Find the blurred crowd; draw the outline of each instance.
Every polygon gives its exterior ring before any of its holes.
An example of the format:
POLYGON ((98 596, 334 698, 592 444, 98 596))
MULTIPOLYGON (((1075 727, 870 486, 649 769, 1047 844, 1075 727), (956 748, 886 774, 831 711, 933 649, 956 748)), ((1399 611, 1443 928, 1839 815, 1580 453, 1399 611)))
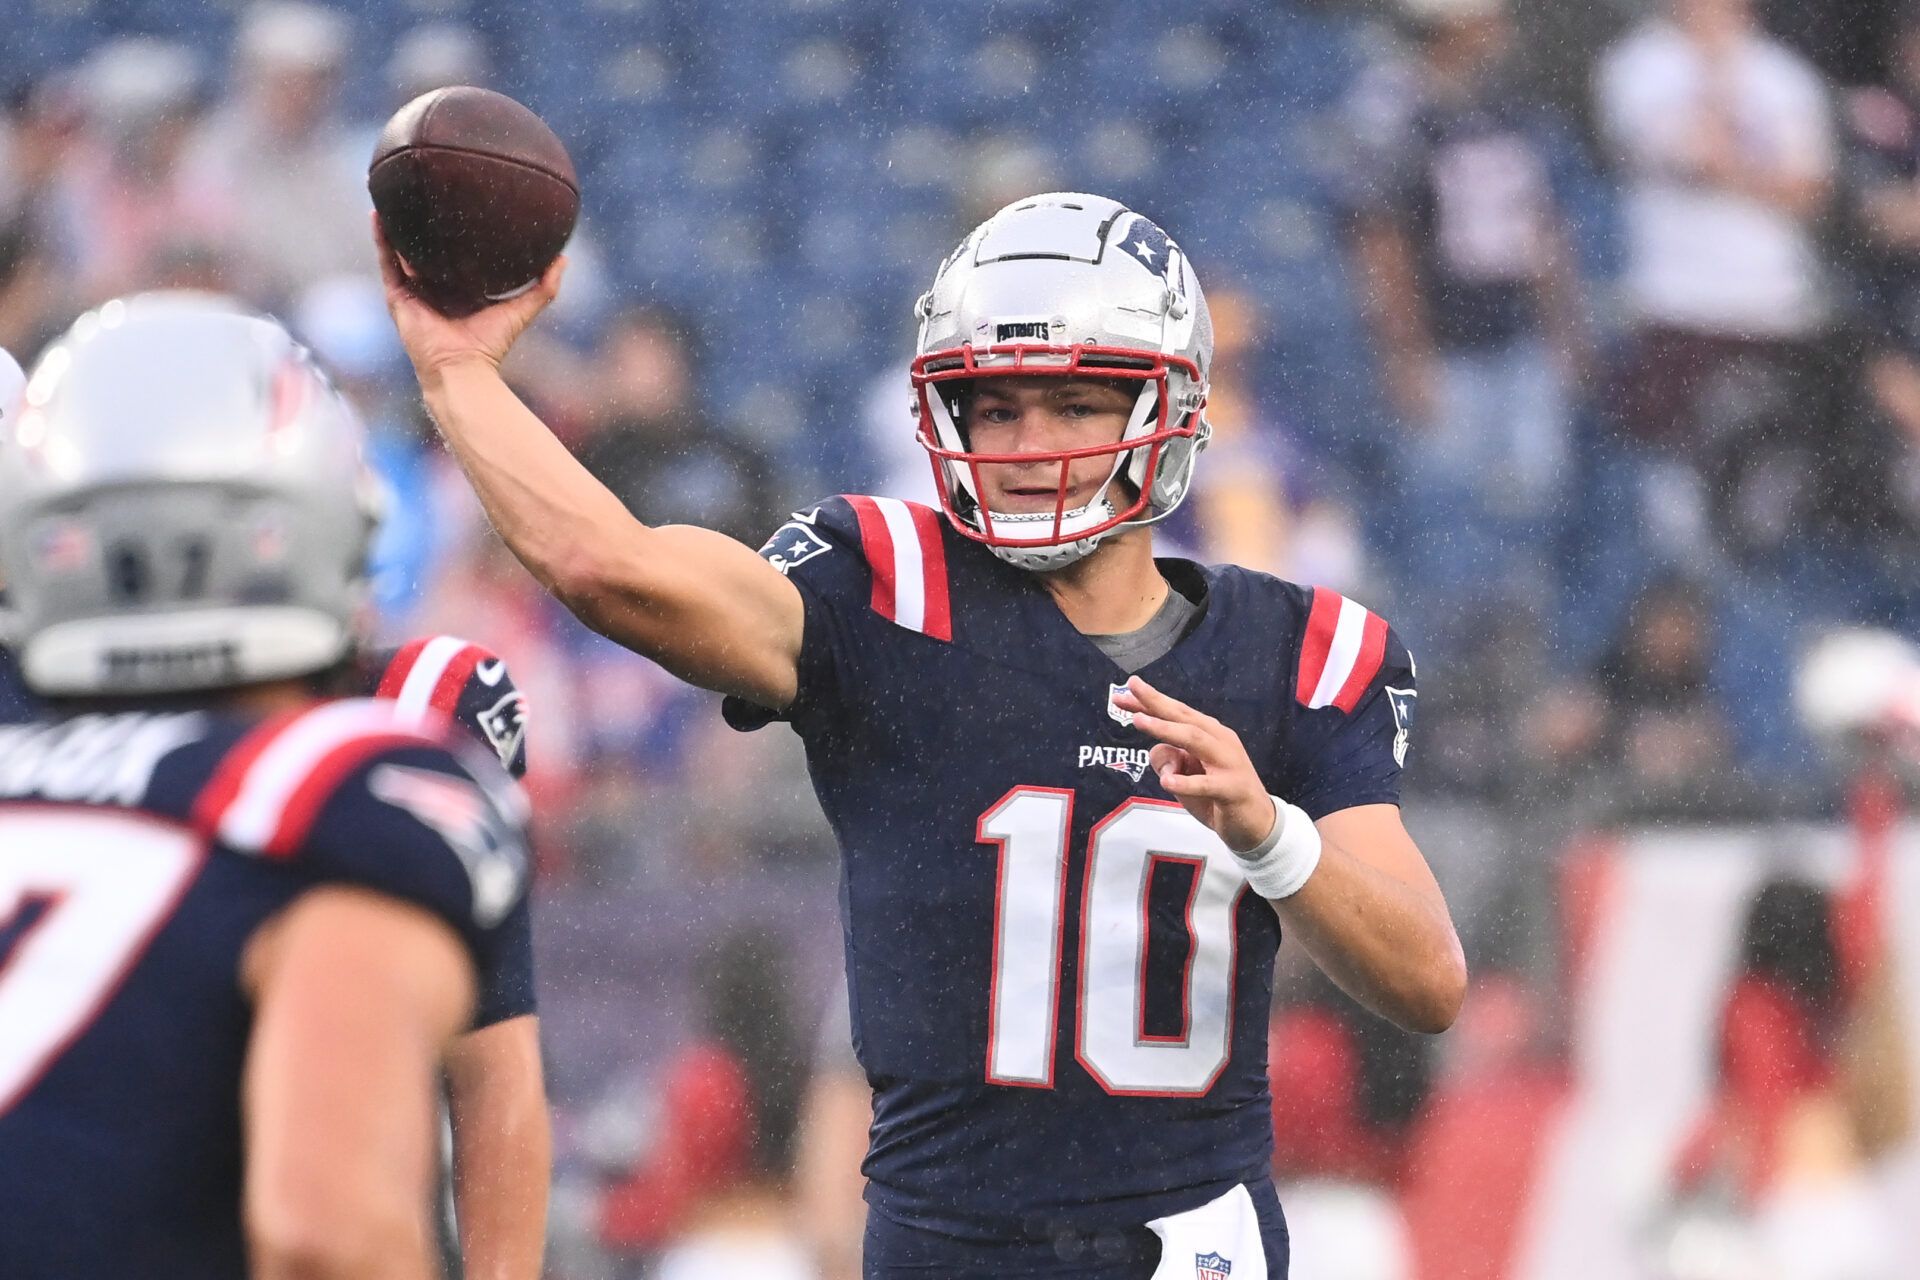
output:
MULTIPOLYGON (((1920 625, 1920 5, 1678 0, 1517 7, 1504 0, 1198 2, 1178 21, 1145 16, 1138 73, 1175 115, 1117 110, 1113 129, 1042 99, 1050 68, 1095 75, 1115 54, 1047 0, 1006 0, 1005 24, 960 47, 990 106, 946 99, 897 131, 868 113, 849 130, 854 161, 815 140, 768 160, 784 107, 741 90, 741 113, 660 115, 676 75, 716 57, 665 37, 620 48, 581 89, 551 65, 561 37, 635 12, 661 30, 699 30, 700 6, 442 4, 434 21, 374 0, 339 7, 272 0, 254 5, 98 6, 82 40, 0 74, 0 344, 26 359, 86 306, 141 288, 219 289, 279 314, 310 344, 365 413, 391 503, 378 554, 380 623, 388 639, 431 629, 472 635, 506 656, 533 706, 530 755, 546 880, 541 944, 561 1122, 558 1274, 842 1276, 856 1228, 862 1094, 835 1009, 832 853, 790 740, 724 731, 712 700, 573 624, 507 556, 432 434, 384 310, 371 252, 364 173, 379 120, 413 95, 450 82, 499 86, 549 113, 581 158, 588 208, 561 303, 515 354, 508 373, 562 440, 645 521, 705 524, 752 544, 821 491, 932 492, 907 405, 908 307, 946 245, 1011 195, 1109 181, 1187 244, 1209 288, 1218 332, 1211 445, 1192 504, 1167 531, 1176 548, 1350 591, 1393 619, 1421 660, 1423 709, 1408 783, 1483 982, 1444 1059, 1356 1014, 1300 971, 1274 1031, 1281 1165, 1314 1215, 1378 1246, 1344 1276, 1475 1275, 1450 1229, 1449 1161, 1490 1159, 1462 1136, 1481 1122, 1523 1127, 1565 1087, 1555 1024, 1557 850, 1575 833, 1642 819, 1815 816, 1838 811, 1838 775, 1794 720, 1791 679, 1802 647, 1836 624, 1920 625), (686 234, 668 171, 712 192, 746 181, 767 205, 808 203, 788 256, 743 253, 725 216, 686 234), (1208 135, 1242 47, 1315 64, 1260 87, 1267 114, 1208 135), (736 341, 740 323, 782 330, 792 368, 736 341), (1052 150, 1033 119, 1070 121, 1099 144, 1052 150), (814 1238, 806 1248, 786 1209, 797 1184, 814 1238), (952 143, 927 182, 926 137, 952 143), (774 868, 780 902, 745 888, 774 868), (861 225, 865 183, 886 212, 861 225)), ((863 94, 861 74, 925 74, 899 46, 860 34, 929 13, 918 4, 741 2, 761 11, 796 115, 863 94)), ((1801 970, 1733 997, 1735 1040, 1793 1038, 1798 1085, 1763 1082, 1768 1100, 1830 1080, 1840 986, 1801 970)), ((1736 1163, 1743 1194, 1771 1173, 1773 1145, 1736 1163)), ((1820 934, 1805 903, 1784 889, 1763 905, 1820 934)))

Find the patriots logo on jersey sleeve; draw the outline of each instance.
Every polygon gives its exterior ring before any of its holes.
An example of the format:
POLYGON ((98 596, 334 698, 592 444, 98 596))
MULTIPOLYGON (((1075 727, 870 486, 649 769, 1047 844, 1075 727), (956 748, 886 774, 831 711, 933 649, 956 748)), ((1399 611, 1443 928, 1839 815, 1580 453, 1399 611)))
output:
POLYGON ((1195 1260, 1196 1280, 1229 1280, 1232 1269, 1232 1263, 1221 1255, 1216 1253, 1197 1254, 1195 1260))
POLYGON ((785 576, 805 562, 832 550, 831 544, 812 528, 810 522, 797 515, 795 519, 779 527, 760 549, 759 554, 785 576))
POLYGON ((1416 690, 1385 686, 1384 690, 1391 706, 1395 721, 1396 731, 1393 747, 1394 758, 1397 765, 1404 766, 1410 739, 1410 731, 1415 709, 1416 690))
POLYGON ((510 766, 518 753, 525 736, 527 724, 525 695, 516 689, 502 697, 478 716, 477 721, 487 741, 497 754, 502 763, 510 766))

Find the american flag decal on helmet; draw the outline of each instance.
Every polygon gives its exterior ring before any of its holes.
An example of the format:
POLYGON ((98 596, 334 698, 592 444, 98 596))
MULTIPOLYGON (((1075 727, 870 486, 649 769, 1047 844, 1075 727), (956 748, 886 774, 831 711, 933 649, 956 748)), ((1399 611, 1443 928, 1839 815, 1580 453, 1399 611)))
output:
POLYGON ((1385 621, 1362 606, 1330 589, 1315 587, 1301 648, 1296 685, 1296 700, 1312 710, 1332 705, 1351 714, 1383 665, 1388 627, 1385 621))

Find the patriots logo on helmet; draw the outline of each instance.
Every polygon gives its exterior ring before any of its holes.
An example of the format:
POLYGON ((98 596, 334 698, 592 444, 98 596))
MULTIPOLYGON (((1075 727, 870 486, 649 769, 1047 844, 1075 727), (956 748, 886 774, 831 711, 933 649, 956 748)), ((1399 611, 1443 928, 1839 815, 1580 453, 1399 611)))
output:
POLYGON ((1163 230, 1145 217, 1135 215, 1119 243, 1122 250, 1164 281, 1167 277, 1176 248, 1163 230))
POLYGON ((1196 1280, 1229 1280, 1232 1267, 1232 1263, 1216 1252, 1204 1254, 1197 1254, 1195 1260, 1196 1280))

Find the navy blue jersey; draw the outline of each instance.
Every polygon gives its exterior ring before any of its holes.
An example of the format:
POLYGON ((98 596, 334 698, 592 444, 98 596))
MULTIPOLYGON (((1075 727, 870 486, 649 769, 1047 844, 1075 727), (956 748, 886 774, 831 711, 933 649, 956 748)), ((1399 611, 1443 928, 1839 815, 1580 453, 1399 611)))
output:
POLYGON ((242 1278, 246 1273, 240 1209, 242 1172, 240 1082, 252 1015, 239 973, 249 940, 260 926, 314 885, 355 884, 418 905, 455 927, 483 972, 525 890, 524 801, 496 762, 468 744, 431 736, 390 701, 332 702, 262 723, 203 713, 89 715, 0 728, 0 1200, 0 1270, 11 1280, 80 1276, 242 1278))
MULTIPOLYGON (((527 704, 504 661, 486 648, 454 636, 436 635, 416 639, 398 649, 368 653, 355 666, 351 693, 395 700, 410 714, 430 709, 447 717, 494 753, 516 779, 525 775, 527 704)), ((530 902, 523 899, 506 925, 504 938, 483 978, 474 1023, 476 1029, 537 1012, 530 902)), ((44 708, 27 692, 11 653, 0 647, 0 725, 22 722, 44 714, 44 708)))
MULTIPOLYGON (((360 692, 397 701, 404 711, 415 714, 430 710, 446 716, 493 752, 516 779, 525 776, 527 705, 504 661, 484 647, 454 636, 437 635, 415 639, 394 651, 375 653, 360 665, 360 692)), ((537 1011, 530 900, 524 897, 504 926, 504 936, 490 966, 483 971, 474 1022, 476 1030, 537 1011)))
MULTIPOLYGON (((781 716, 729 699, 725 714, 738 729, 787 718, 804 740, 815 790, 841 845, 849 995, 856 1052, 876 1091, 867 1194, 894 1219, 979 1239, 1070 1226, 1137 1225, 1266 1176, 1272 1143, 1265 1042, 1278 923, 1222 842, 1161 789, 1146 760, 1152 742, 1111 699, 1127 676, 1056 608, 1038 580, 957 533, 932 509, 891 499, 843 496, 796 515, 761 551, 799 587, 806 606, 798 697, 781 716)), ((1396 802, 1414 691, 1411 657, 1381 619, 1330 590, 1302 588, 1256 572, 1163 559, 1162 572, 1204 612, 1175 647, 1140 673, 1160 689, 1222 719, 1240 734, 1269 789, 1319 816, 1352 806, 1396 802)))

